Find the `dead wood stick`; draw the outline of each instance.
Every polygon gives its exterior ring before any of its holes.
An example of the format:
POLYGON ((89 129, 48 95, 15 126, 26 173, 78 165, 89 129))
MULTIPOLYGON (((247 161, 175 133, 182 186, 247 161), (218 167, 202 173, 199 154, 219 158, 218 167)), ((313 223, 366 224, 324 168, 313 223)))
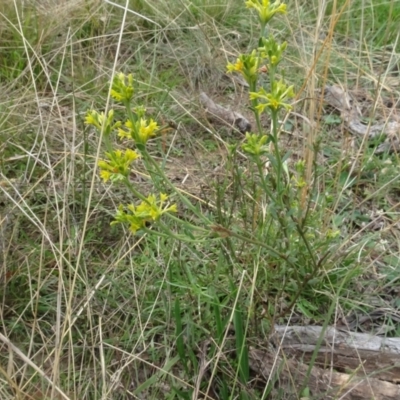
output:
POLYGON ((387 151, 399 150, 400 146, 400 123, 394 120, 383 123, 369 124, 364 124, 361 120, 361 112, 358 108, 349 94, 339 86, 335 85, 330 86, 326 85, 324 92, 324 101, 335 108, 340 111, 342 118, 348 129, 352 134, 362 136, 367 135, 371 138, 374 138, 382 134, 387 137, 385 141, 376 148, 376 155, 387 151))
POLYGON ((264 350, 252 349, 249 353, 252 369, 267 378, 279 369, 279 382, 288 385, 291 381, 297 389, 303 385, 314 351, 318 349, 307 385, 313 394, 323 395, 323 399, 336 399, 357 400, 361 399, 388 400, 400 399, 400 338, 386 338, 372 335, 341 330, 334 327, 328 327, 324 333, 321 326, 275 326, 271 340, 279 350, 264 350), (322 341, 317 348, 317 344, 322 336, 322 341))
MULTIPOLYGON (((307 385, 313 396, 322 396, 326 400, 336 399, 349 400, 363 400, 367 399, 382 400, 396 400, 400 399, 400 387, 395 384, 368 377, 367 376, 362 378, 353 374, 348 374, 322 369, 314 366, 311 370, 307 385)), ((250 368, 263 377, 267 381, 272 373, 278 373, 279 382, 282 389, 290 385, 298 390, 302 387, 307 376, 308 366, 294 359, 285 359, 268 352, 254 349, 251 349, 249 353, 250 363, 250 368), (279 358, 275 364, 275 357, 279 358)))
POLYGON ((251 132, 251 125, 249 121, 242 115, 236 112, 227 109, 217 104, 203 92, 201 92, 199 97, 202 105, 205 109, 210 118, 216 121, 221 122, 229 126, 238 128, 241 133, 251 132))
MULTIPOLYGON (((362 366, 360 373, 373 376, 381 380, 400 383, 400 338, 388 338, 342 330, 332 327, 328 327, 323 336, 323 340, 317 354, 316 365, 324 367, 329 359, 329 365, 339 370, 358 370, 361 364, 362 366)), ((286 355, 308 362, 311 358, 322 332, 322 326, 275 326, 274 343, 281 343, 281 348, 286 355)))

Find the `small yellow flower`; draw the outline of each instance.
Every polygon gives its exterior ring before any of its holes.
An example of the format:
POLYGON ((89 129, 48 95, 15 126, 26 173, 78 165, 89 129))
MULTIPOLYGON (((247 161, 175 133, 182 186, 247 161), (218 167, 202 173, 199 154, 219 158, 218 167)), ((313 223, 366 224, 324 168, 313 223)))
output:
POLYGON ((145 144, 148 140, 150 138, 154 136, 155 136, 155 132, 159 129, 159 127, 157 123, 151 119, 150 120, 148 124, 146 119, 141 118, 140 121, 140 125, 138 135, 138 141, 143 144, 145 144))
POLYGON ((98 112, 94 110, 90 110, 86 115, 85 120, 85 124, 94 126, 99 129, 101 129, 101 127, 99 123, 99 116, 98 112))
POLYGON ((164 205, 169 196, 161 193, 158 200, 156 195, 150 195, 138 205, 130 204, 126 206, 126 212, 124 206, 120 205, 118 209, 114 221, 110 224, 128 223, 130 227, 131 232, 135 233, 139 230, 145 227, 147 223, 156 221, 164 214, 170 212, 176 212, 177 208, 176 205, 164 205))
POLYGON ((127 149, 125 152, 125 162, 128 163, 129 163, 135 160, 140 157, 135 151, 131 149, 127 149))
POLYGON ((286 4, 282 3, 280 0, 276 0, 275 2, 271 4, 270 0, 249 0, 245 2, 247 8, 253 8, 258 12, 260 21, 263 26, 272 19, 275 14, 286 14, 286 4))
POLYGON ((133 78, 132 74, 126 75, 122 73, 119 73, 114 76, 112 84, 111 95, 116 101, 123 102, 130 102, 133 96, 134 91, 133 84, 133 78))
POLYGON ((104 170, 109 169, 113 170, 110 166, 108 162, 103 160, 99 160, 101 161, 98 161, 98 166, 99 168, 104 170))
POLYGON ((129 129, 129 126, 127 125, 132 125, 129 120, 125 124, 125 125, 129 130, 130 131, 125 131, 124 129, 120 128, 118 130, 118 137, 122 138, 120 139, 128 138, 132 138, 133 134, 132 133, 132 129, 129 129))
POLYGON ((166 194, 162 193, 160 193, 160 203, 164 203, 168 198, 168 196, 166 194))
POLYGON ((248 84, 251 85, 257 81, 258 69, 260 60, 256 53, 255 49, 251 54, 241 54, 237 60, 235 64, 228 63, 227 68, 227 73, 238 72, 242 75, 248 84))
POLYGON ((111 178, 112 174, 110 171, 104 170, 100 170, 100 176, 103 181, 106 182, 111 178))
POLYGON ((104 153, 108 159, 107 161, 102 160, 98 161, 98 166, 100 169, 100 177, 106 182, 111 179, 112 181, 116 181, 128 176, 130 169, 130 164, 134 161, 141 156, 132 149, 128 149, 124 151, 118 150, 111 152, 104 153))
POLYGON ((145 144, 151 137, 155 136, 157 131, 159 128, 158 124, 151 118, 148 123, 147 120, 141 117, 137 122, 133 122, 130 120, 126 121, 125 126, 129 130, 119 129, 118 132, 118 136, 121 138, 130 138, 134 140, 136 144, 145 144))
POLYGON ((113 130, 118 128, 121 124, 120 120, 114 123, 114 111, 110 109, 106 117, 104 112, 99 113, 95 110, 90 110, 86 115, 85 120, 85 124, 94 126, 100 133, 102 130, 104 135, 109 135, 113 130))
POLYGON ((166 211, 171 212, 175 212, 175 214, 178 210, 177 205, 175 204, 173 204, 169 206, 166 211))
POLYGON ((230 73, 235 71, 238 72, 243 72, 244 66, 243 61, 238 58, 235 64, 229 63, 228 62, 227 68, 227 72, 230 73))
POLYGON ((259 113, 263 112, 266 107, 270 108, 273 112, 285 107, 286 111, 291 109, 291 105, 285 102, 289 98, 294 97, 293 85, 288 87, 282 80, 273 82, 271 88, 271 92, 267 93, 263 87, 257 92, 250 92, 250 100, 259 99, 267 102, 259 103, 256 107, 259 113))

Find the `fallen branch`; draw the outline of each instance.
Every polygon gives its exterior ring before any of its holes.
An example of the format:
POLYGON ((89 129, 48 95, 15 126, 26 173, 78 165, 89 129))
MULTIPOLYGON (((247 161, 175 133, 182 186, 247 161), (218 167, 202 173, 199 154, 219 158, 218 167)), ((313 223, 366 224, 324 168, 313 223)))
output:
MULTIPOLYGON (((307 386, 313 395, 323 395, 323 399, 336 399, 357 400, 361 399, 390 400, 400 399, 400 388, 396 383, 400 382, 400 338, 384 338, 363 334, 342 331, 332 327, 326 330, 321 345, 318 349, 317 356, 311 369, 307 386)), ((273 374, 278 374, 280 385, 290 384, 298 388, 302 387, 307 376, 308 365, 317 346, 318 341, 322 333, 322 327, 314 326, 301 327, 297 326, 291 327, 277 326, 272 341, 278 345, 278 349, 268 351, 251 349, 249 353, 251 368, 267 380, 273 374)))
POLYGON ((241 133, 251 132, 251 125, 249 121, 242 115, 236 112, 227 109, 217 104, 211 99, 202 91, 199 98, 202 105, 205 109, 208 115, 211 119, 221 123, 221 122, 229 126, 238 128, 241 133))
POLYGON ((369 137, 374 138, 382 134, 386 136, 386 140, 378 146, 375 152, 378 154, 387 151, 393 151, 400 148, 400 123, 396 121, 387 121, 386 123, 370 124, 367 125, 361 122, 361 113, 348 93, 338 86, 336 85, 331 86, 327 85, 324 91, 324 101, 335 108, 341 113, 341 117, 350 133, 361 136, 367 135, 369 137))

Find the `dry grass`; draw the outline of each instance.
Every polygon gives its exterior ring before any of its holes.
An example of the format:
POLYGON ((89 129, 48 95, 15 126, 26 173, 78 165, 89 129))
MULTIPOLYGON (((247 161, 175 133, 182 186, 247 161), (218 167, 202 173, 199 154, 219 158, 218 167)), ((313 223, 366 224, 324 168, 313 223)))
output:
MULTIPOLYGON (((204 206, 215 201, 213 179, 219 176, 227 162, 227 145, 237 142, 239 134, 208 124, 197 100, 200 89, 241 112, 248 112, 244 87, 225 76, 225 65, 257 38, 257 26, 239 1, 132 1, 130 13, 101 0, 6 2, 0 6, 0 59, 0 118, 1 134, 0 225, 1 267, 0 398, 5 399, 173 399, 173 388, 200 394, 201 379, 189 381, 176 353, 173 289, 177 286, 187 312, 195 314, 193 328, 209 329, 210 314, 201 316, 200 309, 212 310, 205 287, 229 281, 216 277, 220 262, 211 248, 189 247, 145 236, 137 238, 109 225, 115 207, 129 195, 99 183, 96 164, 102 150, 97 135, 82 124, 85 111, 93 107, 109 109, 108 80, 118 69, 136 74, 143 92, 142 99, 156 119, 175 122, 178 126, 161 144, 168 157, 170 176, 204 206), (185 287, 190 281, 197 291, 185 287)), ((337 21, 350 17, 351 1, 344 2, 328 15, 326 11, 331 1, 294 2, 285 21, 274 26, 276 34, 289 42, 288 58, 284 61, 287 79, 296 85, 296 114, 287 120, 288 136, 281 140, 297 157, 307 159, 309 181, 313 179, 311 143, 321 138, 323 171, 318 182, 321 193, 330 192, 335 202, 332 219, 345 231, 343 249, 363 245, 365 251, 355 264, 362 265, 364 281, 354 284, 355 297, 332 286, 330 296, 337 302, 337 317, 345 317, 350 303, 355 313, 377 307, 398 308, 397 278, 399 269, 399 203, 397 153, 380 160, 368 154, 368 144, 357 143, 353 152, 341 126, 326 124, 326 110, 314 101, 316 90, 328 82, 366 91, 373 99, 365 114, 377 119, 397 118, 400 98, 398 35, 391 47, 374 49, 372 43, 337 28, 337 21), (391 99, 392 107, 382 106, 381 99, 391 99)), ((224 348, 230 339, 227 330, 221 347, 209 361, 211 376, 218 376, 220 365, 228 370, 224 348)), ((255 286, 248 274, 240 275, 239 293, 253 294, 255 286)), ((389 320, 376 322, 387 326, 390 334, 399 335, 399 325, 389 320)), ((210 384, 206 390, 213 399, 210 374, 200 369, 210 384)), ((311 319, 296 308, 296 318, 303 322, 311 319)), ((196 342, 200 334, 188 333, 184 340, 196 342)), ((153 143, 153 154, 158 157, 161 149, 153 143)), ((229 290, 229 284, 221 288, 222 298, 229 290)), ((135 182, 141 186, 143 179, 138 172, 135 182)), ((200 349, 193 349, 193 355, 199 356, 200 349)))

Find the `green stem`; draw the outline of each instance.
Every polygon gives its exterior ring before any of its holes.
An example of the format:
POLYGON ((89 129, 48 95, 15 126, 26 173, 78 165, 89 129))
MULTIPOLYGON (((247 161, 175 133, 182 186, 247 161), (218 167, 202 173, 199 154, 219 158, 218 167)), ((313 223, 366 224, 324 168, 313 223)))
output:
POLYGON ((271 92, 272 90, 272 86, 275 81, 275 72, 276 66, 272 66, 270 61, 269 71, 270 87, 271 92))
MULTIPOLYGON (((157 226, 164 232, 160 232, 155 230, 152 230, 146 227, 142 227, 141 230, 150 234, 170 239, 172 238, 187 243, 195 243, 197 244, 199 243, 203 240, 197 237, 195 239, 191 239, 186 236, 182 235, 178 235, 174 233, 164 224, 159 221, 157 221, 157 226)), ((169 213, 167 217, 172 217, 169 213)), ((181 219, 179 222, 182 223, 181 219)))
MULTIPOLYGON (((251 102, 254 114, 256 121, 257 128, 259 136, 263 134, 263 130, 262 127, 259 113, 257 109, 258 101, 258 99, 252 99, 251 102)), ((257 81, 254 81, 250 83, 250 92, 256 92, 257 90, 257 81)))
POLYGON ((262 187, 264 191, 271 200, 274 198, 272 191, 268 188, 267 181, 266 181, 263 169, 263 165, 262 161, 258 158, 256 161, 257 168, 259 173, 262 184, 262 187))
POLYGON ((262 38, 266 36, 266 28, 267 24, 265 23, 261 23, 260 38, 262 38))
POLYGON ((170 213, 167 214, 169 218, 181 224, 190 229, 206 233, 209 233, 209 229, 206 229, 192 224, 188 222, 177 217, 170 213))
POLYGON ((282 184, 281 180, 282 174, 282 159, 280 154, 280 150, 278 144, 278 112, 277 110, 273 110, 272 112, 271 110, 272 128, 272 140, 274 147, 274 155, 276 160, 276 164, 277 182, 278 195, 281 196, 281 190, 282 184))
POLYGON ((150 204, 147 198, 134 187, 131 182, 130 182, 128 177, 125 177, 124 183, 133 194, 141 200, 147 203, 148 204, 150 204))
POLYGON ((108 133, 103 133, 103 142, 105 146, 108 153, 112 154, 113 152, 113 147, 110 140, 109 133, 107 132, 108 133))

